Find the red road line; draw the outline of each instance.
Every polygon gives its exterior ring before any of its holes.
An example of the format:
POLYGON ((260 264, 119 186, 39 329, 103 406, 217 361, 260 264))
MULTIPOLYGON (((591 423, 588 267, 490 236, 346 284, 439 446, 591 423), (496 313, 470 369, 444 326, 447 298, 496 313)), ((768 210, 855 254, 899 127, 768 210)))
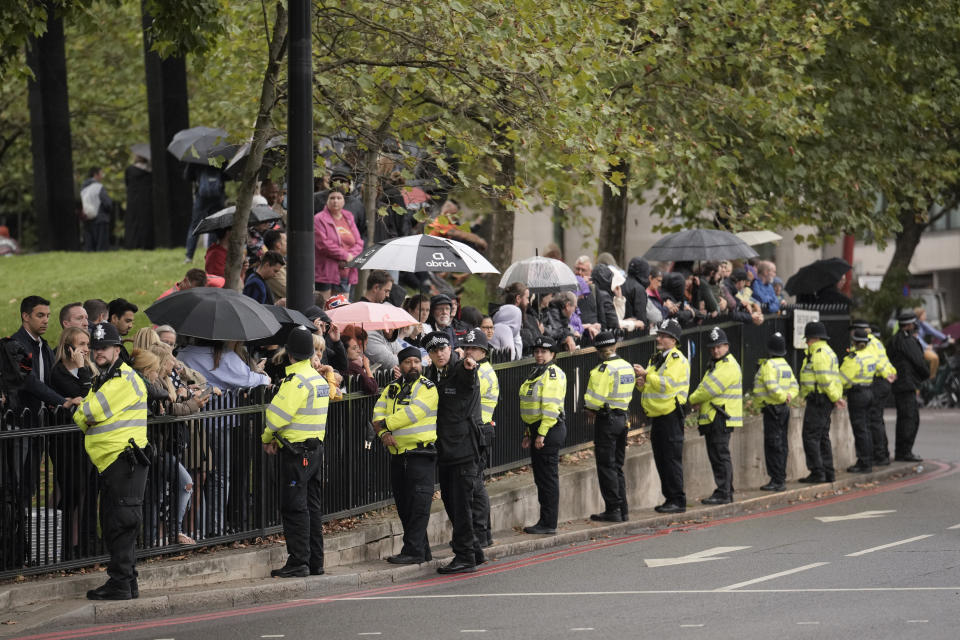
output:
POLYGON ((423 579, 410 583, 329 596, 193 615, 147 622, 106 625, 22 637, 18 640, 64 640, 173 626, 250 615, 331 602, 357 600, 367 597, 478 578, 611 547, 659 537, 680 531, 700 530, 720 525, 785 514, 856 499, 938 479, 959 472, 960 468, 932 460, 930 466, 936 466, 938 470, 919 476, 812 502, 703 522, 676 525, 652 533, 636 534, 612 540, 598 541, 571 548, 553 550, 538 555, 494 565, 474 573, 423 579))

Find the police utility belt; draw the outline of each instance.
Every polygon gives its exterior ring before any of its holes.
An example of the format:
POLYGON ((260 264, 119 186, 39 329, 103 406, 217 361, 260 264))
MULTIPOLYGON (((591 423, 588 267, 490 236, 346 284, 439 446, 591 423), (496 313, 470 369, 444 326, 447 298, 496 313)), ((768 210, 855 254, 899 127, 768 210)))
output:
POLYGON ((597 413, 601 416, 611 415, 620 417, 621 416, 627 416, 627 411, 619 409, 611 408, 605 405, 604 407, 600 409, 597 413))
POLYGON ((148 443, 144 448, 140 448, 133 437, 128 440, 130 446, 120 453, 119 458, 127 462, 131 467, 140 466, 146 467, 151 465, 154 453, 153 446, 148 443))
POLYGON ((434 442, 425 443, 423 442, 417 442, 416 447, 407 449, 398 455, 412 455, 435 456, 437 453, 436 447, 434 442))

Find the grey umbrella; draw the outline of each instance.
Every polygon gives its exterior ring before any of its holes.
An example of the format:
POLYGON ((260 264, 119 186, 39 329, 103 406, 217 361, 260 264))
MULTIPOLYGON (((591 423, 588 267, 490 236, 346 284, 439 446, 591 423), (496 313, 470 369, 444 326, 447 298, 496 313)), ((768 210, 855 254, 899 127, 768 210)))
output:
POLYGON ((204 339, 224 341, 232 340, 247 341, 270 337, 281 331, 281 323, 275 319, 272 313, 253 299, 234 290, 209 287, 195 287, 174 293, 159 300, 144 311, 154 324, 169 324, 181 335, 204 339))
MULTIPOLYGON (((197 236, 217 230, 232 227, 234 217, 236 210, 236 206, 229 206, 203 219, 193 231, 193 235, 197 236)), ((267 205, 259 204, 252 207, 250 213, 248 224, 252 225, 262 222, 267 222, 281 219, 281 215, 267 205)))
POLYGON ((177 132, 167 147, 168 151, 178 159, 184 162, 196 164, 209 165, 212 158, 222 158, 225 164, 237 151, 240 145, 232 145, 227 142, 228 133, 223 129, 200 126, 199 126, 177 132))
POLYGON ((500 289, 505 289, 512 283, 519 282, 523 284, 534 294, 548 293, 566 290, 577 291, 579 285, 575 275, 568 265, 559 260, 551 258, 536 256, 522 260, 511 265, 506 269, 499 283, 500 289))
POLYGON ((746 243, 734 234, 725 231, 712 229, 692 229, 670 234, 657 241, 643 256, 646 260, 663 262, 678 261, 729 260, 755 257, 759 254, 746 243))
POLYGON ((130 149, 131 153, 144 159, 150 162, 151 158, 151 149, 148 143, 139 142, 131 145, 130 149))

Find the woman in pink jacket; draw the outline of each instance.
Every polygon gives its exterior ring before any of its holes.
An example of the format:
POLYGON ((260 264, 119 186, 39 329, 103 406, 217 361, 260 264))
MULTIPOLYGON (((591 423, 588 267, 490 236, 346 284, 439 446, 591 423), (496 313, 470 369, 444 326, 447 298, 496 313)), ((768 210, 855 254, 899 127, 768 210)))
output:
POLYGON ((352 213, 343 209, 344 197, 339 191, 330 190, 325 208, 314 216, 315 246, 315 289, 328 299, 333 293, 344 293, 349 297, 351 287, 358 282, 358 269, 345 267, 347 263, 362 252, 364 244, 357 229, 352 213))

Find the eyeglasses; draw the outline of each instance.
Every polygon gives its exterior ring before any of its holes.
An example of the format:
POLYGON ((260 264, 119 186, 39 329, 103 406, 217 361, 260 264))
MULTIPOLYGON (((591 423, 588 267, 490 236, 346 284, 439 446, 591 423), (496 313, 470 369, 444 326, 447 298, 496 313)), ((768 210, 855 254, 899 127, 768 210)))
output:
POLYGON ((494 330, 494 326, 492 325, 481 325, 480 329, 481 328, 483 330, 494 330))

